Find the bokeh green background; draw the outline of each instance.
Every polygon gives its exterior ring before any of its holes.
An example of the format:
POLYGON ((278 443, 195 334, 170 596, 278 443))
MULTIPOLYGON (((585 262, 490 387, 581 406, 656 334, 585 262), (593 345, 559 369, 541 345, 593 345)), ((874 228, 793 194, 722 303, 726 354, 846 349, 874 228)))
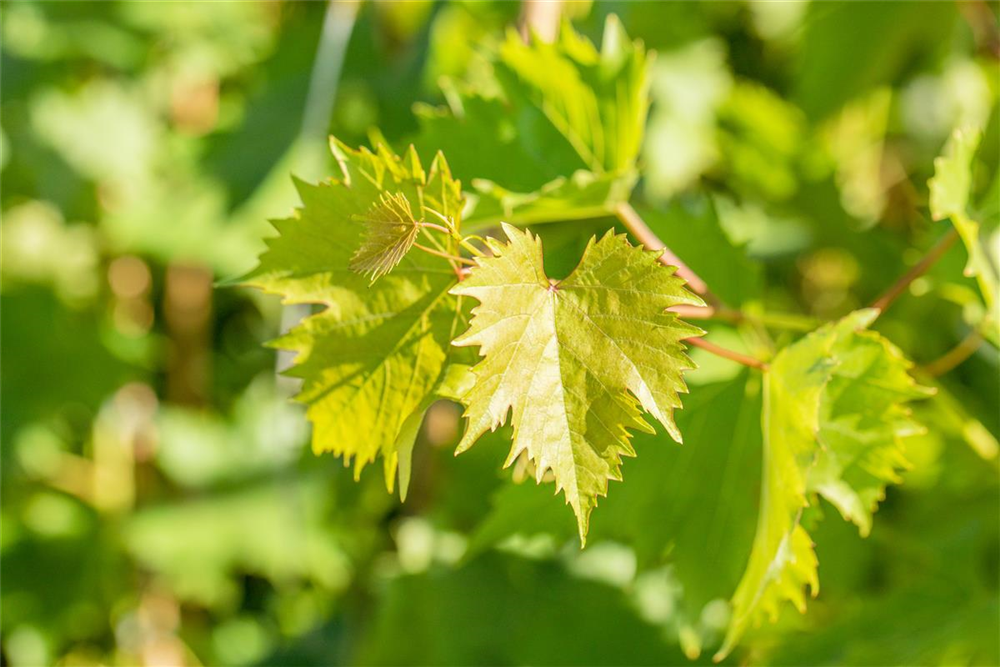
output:
MULTIPOLYGON (((537 512, 536 488, 511 483, 502 436, 454 459, 459 411, 451 403, 434 406, 418 443, 410 497, 405 505, 386 493, 377 469, 355 482, 337 459, 308 452, 308 426, 278 369, 289 361, 261 346, 296 317, 269 297, 217 284, 252 269, 270 218, 282 217, 297 203, 289 173, 314 181, 333 172, 324 141, 329 132, 353 146, 380 134, 399 146, 419 132, 414 103, 442 104, 441 83, 475 73, 481 51, 522 16, 517 2, 135 2, 3 2, 0 104, 2 203, 2 523, 0 557, 3 665, 84 664, 679 664, 718 638, 727 611, 721 602, 691 616, 670 544, 685 535, 748 542, 746 530, 719 535, 685 521, 684 506, 656 493, 665 484, 684 486, 683 503, 715 503, 726 463, 752 492, 759 477, 758 441, 737 443, 724 427, 741 415, 738 392, 715 423, 692 423, 685 447, 717 449, 718 469, 679 474, 679 456, 662 443, 638 443, 640 456, 623 470, 638 495, 607 508, 607 528, 582 552, 573 538, 571 514, 556 498, 537 512), (498 540, 517 507, 531 508, 521 536, 498 540)), ((926 181, 953 126, 985 127, 975 186, 995 255, 999 250, 997 4, 984 2, 813 3, 563 2, 563 14, 594 40, 612 11, 630 33, 657 51, 638 199, 663 237, 725 297, 823 318, 840 316, 876 296, 947 228, 928 219, 926 181), (748 255, 744 263, 711 268, 712 236, 698 237, 685 216, 708 192, 715 196, 725 234, 748 255)), ((945 399, 921 410, 930 432, 909 445, 914 468, 888 497, 866 541, 850 525, 824 520, 816 530, 823 592, 803 618, 793 613, 752 635, 731 661, 759 664, 998 664, 998 366, 996 350, 987 346, 940 380, 945 399)), ((965 251, 956 246, 879 324, 918 363, 932 360, 964 338, 980 307, 974 283, 961 277, 965 251)), ((542 229, 555 273, 573 267, 588 230, 603 231, 614 221, 600 220, 542 229)), ((706 367, 691 376, 693 404, 715 400, 744 377, 733 365, 699 357, 706 367)), ((700 578, 729 577, 705 563, 700 578)))

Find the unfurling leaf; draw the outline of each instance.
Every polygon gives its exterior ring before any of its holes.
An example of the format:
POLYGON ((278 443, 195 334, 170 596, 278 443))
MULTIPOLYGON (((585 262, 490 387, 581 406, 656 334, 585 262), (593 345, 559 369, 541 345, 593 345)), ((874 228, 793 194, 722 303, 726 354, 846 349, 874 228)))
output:
POLYGON ((931 392, 917 385, 907 372, 911 365, 896 348, 876 333, 865 330, 878 314, 872 310, 862 310, 824 327, 778 352, 765 378, 762 424, 764 440, 763 480, 757 530, 747 568, 732 599, 733 613, 726 639, 716 658, 724 658, 747 629, 760 624, 765 616, 775 621, 785 600, 805 611, 805 586, 818 593, 817 560, 810 537, 800 523, 802 513, 815 493, 825 497, 866 535, 871 527, 872 513, 888 482, 898 482, 897 469, 905 467, 901 439, 920 432, 920 428, 910 417, 905 402, 926 396, 931 392))
POLYGON ((686 390, 681 374, 693 367, 680 341, 703 333, 665 310, 680 304, 700 305, 703 301, 685 289, 683 281, 657 262, 657 255, 631 246, 624 237, 609 232, 600 241, 590 241, 577 268, 563 281, 551 281, 544 275, 541 242, 529 233, 504 224, 509 243, 491 242, 494 257, 480 259, 468 278, 453 288, 451 293, 478 299, 469 330, 454 343, 459 346, 478 345, 483 359, 473 370, 477 383, 463 398, 469 423, 457 451, 468 449, 481 435, 502 425, 512 409, 513 444, 505 465, 510 465, 524 451, 533 462, 537 482, 551 469, 557 490, 563 490, 577 518, 581 541, 585 540, 590 514, 599 496, 606 495, 609 479, 620 480, 621 456, 634 456, 628 429, 652 430, 639 411, 640 405, 665 427, 677 442, 682 440, 671 413, 682 405, 678 395, 686 390))
MULTIPOLYGON (((365 149, 355 151, 338 142, 331 145, 341 170, 337 178, 318 185, 297 183, 303 206, 290 218, 274 222, 280 235, 267 240, 268 248, 244 283, 284 297, 284 303, 313 303, 324 307, 272 344, 298 353, 288 374, 303 380, 298 400, 308 405, 307 416, 313 424, 313 448, 316 453, 330 451, 354 462, 356 475, 379 455, 383 455, 387 487, 392 488, 400 449, 406 457, 421 416, 446 375, 450 357, 455 355, 449 341, 466 325, 459 299, 447 293, 458 279, 446 260, 420 252, 392 258, 398 267, 373 285, 349 268, 364 226, 358 220, 370 220, 376 212, 380 220, 410 211, 422 217, 432 210, 446 217, 458 217, 463 205, 459 184, 452 177, 443 156, 437 156, 426 174, 412 148, 403 158, 382 147, 375 154, 365 149)), ((372 246, 370 236, 359 253, 372 246)))
POLYGON ((375 203, 367 213, 355 218, 365 224, 367 232, 363 242, 351 259, 351 269, 364 275, 369 275, 373 282, 393 269, 399 263, 415 242, 420 229, 418 222, 414 218, 409 202, 402 193, 382 194, 379 202, 375 203))

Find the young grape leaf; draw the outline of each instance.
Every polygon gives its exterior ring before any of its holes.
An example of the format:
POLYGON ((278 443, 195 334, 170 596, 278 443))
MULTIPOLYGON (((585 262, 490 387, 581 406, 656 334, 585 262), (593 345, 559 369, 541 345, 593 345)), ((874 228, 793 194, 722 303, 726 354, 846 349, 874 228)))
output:
POLYGON ((925 398, 934 394, 934 390, 919 386, 907 371, 913 366, 892 343, 872 331, 859 331, 852 336, 838 339, 833 350, 837 365, 822 397, 818 439, 821 446, 815 463, 808 475, 807 486, 836 506, 845 519, 855 523, 864 537, 871 531, 873 510, 884 496, 886 484, 901 482, 898 471, 907 468, 903 438, 924 433, 925 429, 913 419, 905 402, 925 398))
POLYGON ((642 43, 630 41, 614 15, 607 19, 600 51, 565 23, 555 43, 547 43, 535 36, 527 44, 513 29, 496 51, 488 55, 491 75, 465 84, 445 84, 448 108, 416 107, 422 130, 416 144, 446 151, 457 174, 474 183, 477 203, 465 223, 480 226, 505 220, 519 224, 588 217, 606 213, 629 196, 636 179, 635 162, 641 142, 648 108, 648 59, 642 43))
POLYGON ((765 379, 762 424, 764 439, 763 481, 757 531, 747 567, 732 599, 733 613, 724 644, 715 657, 724 658, 747 629, 760 623, 765 616, 775 621, 783 602, 789 600, 801 611, 805 611, 805 586, 818 593, 817 559, 809 536, 799 521, 812 493, 824 496, 866 535, 871 526, 871 514, 887 483, 898 481, 896 470, 905 464, 899 439, 921 431, 910 418, 904 402, 928 395, 929 391, 917 386, 907 372, 911 365, 896 348, 875 333, 864 331, 878 314, 873 310, 861 310, 822 328, 780 351, 773 361, 765 379))
MULTIPOLYGON (((464 203, 458 182, 452 178, 444 157, 439 153, 426 173, 413 149, 401 158, 382 146, 375 154, 365 149, 355 151, 336 141, 330 144, 340 166, 339 177, 318 185, 296 182, 303 206, 290 218, 273 222, 280 235, 269 239, 259 266, 243 280, 245 284, 283 297, 284 303, 315 303, 324 307, 271 345, 296 352, 295 365, 287 373, 304 381, 297 399, 308 406, 307 415, 313 425, 312 447, 316 453, 330 451, 354 463, 356 476, 381 453, 388 488, 393 486, 399 449, 415 431, 413 426, 442 379, 452 352, 449 343, 466 322, 459 300, 448 292, 458 279, 446 260, 418 252, 391 258, 399 266, 373 285, 349 268, 353 258, 373 247, 370 236, 356 255, 364 225, 357 220, 370 220, 373 210, 389 205, 425 217, 432 211, 446 217, 459 215, 464 203)), ((386 255, 372 265, 380 276, 388 267, 386 255)))
POLYGON ((693 367, 680 341, 703 333, 665 310, 673 305, 702 303, 670 269, 657 264, 657 254, 632 247, 624 237, 610 233, 588 245, 577 268, 563 281, 551 281, 544 275, 541 244, 531 233, 503 224, 508 243, 491 242, 494 257, 480 259, 468 278, 452 289, 452 294, 479 299, 468 331, 453 343, 459 346, 479 345, 483 360, 473 368, 477 384, 463 397, 468 425, 457 451, 467 450, 484 432, 498 428, 512 409, 513 444, 505 465, 509 465, 525 450, 534 465, 538 482, 549 469, 577 517, 581 541, 585 540, 590 514, 599 496, 606 495, 608 479, 620 479, 621 456, 634 456, 627 429, 652 430, 640 415, 639 405, 652 414, 678 442, 682 440, 671 413, 681 405, 678 393, 686 391, 681 373, 693 367))
POLYGON ((413 215, 408 199, 400 193, 380 195, 380 201, 374 203, 368 213, 356 217, 366 225, 367 233, 363 243, 352 257, 350 266, 354 271, 366 275, 370 275, 373 282, 393 269, 412 247, 420 230, 418 222, 413 215))
POLYGON ((972 182, 973 159, 982 137, 981 131, 968 128, 954 130, 945 147, 944 154, 934 160, 935 173, 928 183, 930 190, 930 210, 935 221, 950 218, 968 251, 969 258, 965 270, 965 274, 976 279, 984 298, 989 313, 995 316, 1000 280, 998 269, 991 260, 980 238, 980 222, 972 217, 968 212, 972 182))

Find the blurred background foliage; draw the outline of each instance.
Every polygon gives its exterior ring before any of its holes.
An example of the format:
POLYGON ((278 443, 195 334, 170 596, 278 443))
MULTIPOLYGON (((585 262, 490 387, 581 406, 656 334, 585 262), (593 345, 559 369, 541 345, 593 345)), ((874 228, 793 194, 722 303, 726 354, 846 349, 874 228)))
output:
MULTIPOLYGON (((272 352, 260 346, 292 322, 273 298, 214 284, 251 269, 268 224, 298 203, 288 173, 315 180, 333 172, 324 139, 329 132, 353 146, 380 134, 398 146, 419 132, 415 103, 441 105, 457 80, 475 80, 482 57, 523 14, 518 2, 406 2, 87 2, 3 3, 0 120, 2 184, 2 531, 2 663, 17 666, 52 664, 656 664, 706 662, 728 619, 727 599, 747 560, 759 488, 759 379, 720 359, 703 357, 679 420, 687 442, 681 449, 650 435, 636 438, 640 455, 595 515, 589 547, 579 551, 570 514, 546 489, 520 483, 524 470, 500 471, 504 436, 454 459, 460 410, 444 402, 431 409, 415 451, 414 478, 406 505, 386 494, 376 470, 355 483, 337 459, 309 453, 307 425, 272 352)), ((658 234, 728 302, 830 319, 871 301, 947 229, 928 218, 926 180, 952 127, 971 124, 986 128, 974 183, 995 261, 999 248, 997 4, 982 2, 595 2, 562 2, 562 13, 594 40, 610 12, 657 54, 637 205, 658 234)), ((731 661, 758 664, 998 664, 1000 506, 997 460, 1000 394, 996 348, 985 346, 939 379, 941 396, 920 408, 930 432, 907 443, 913 469, 889 495, 867 540, 848 524, 825 520, 815 528, 823 590, 804 617, 792 613, 752 634, 731 661)), ((974 283, 961 275, 965 251, 957 246, 878 325, 919 364, 929 363, 967 336, 982 314, 974 283)), ((587 230, 602 231, 613 222, 602 220, 540 227, 556 275, 574 266, 587 230)), ((745 347, 745 340, 721 326, 713 339, 745 347)))

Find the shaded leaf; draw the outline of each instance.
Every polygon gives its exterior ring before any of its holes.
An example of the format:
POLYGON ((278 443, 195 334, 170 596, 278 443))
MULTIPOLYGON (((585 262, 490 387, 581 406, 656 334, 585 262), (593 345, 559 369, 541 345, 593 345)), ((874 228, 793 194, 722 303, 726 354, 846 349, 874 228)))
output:
POLYGON ((527 45, 513 29, 495 52, 488 54, 492 75, 469 83, 445 83, 448 108, 416 107, 422 128, 417 145, 446 151, 457 174, 474 185, 478 202, 466 219, 470 225, 494 224, 502 220, 520 224, 591 217, 612 211, 615 204, 626 199, 636 181, 635 162, 641 142, 648 106, 648 61, 643 44, 629 39, 615 16, 608 17, 600 51, 565 23, 553 44, 533 36, 527 45))

